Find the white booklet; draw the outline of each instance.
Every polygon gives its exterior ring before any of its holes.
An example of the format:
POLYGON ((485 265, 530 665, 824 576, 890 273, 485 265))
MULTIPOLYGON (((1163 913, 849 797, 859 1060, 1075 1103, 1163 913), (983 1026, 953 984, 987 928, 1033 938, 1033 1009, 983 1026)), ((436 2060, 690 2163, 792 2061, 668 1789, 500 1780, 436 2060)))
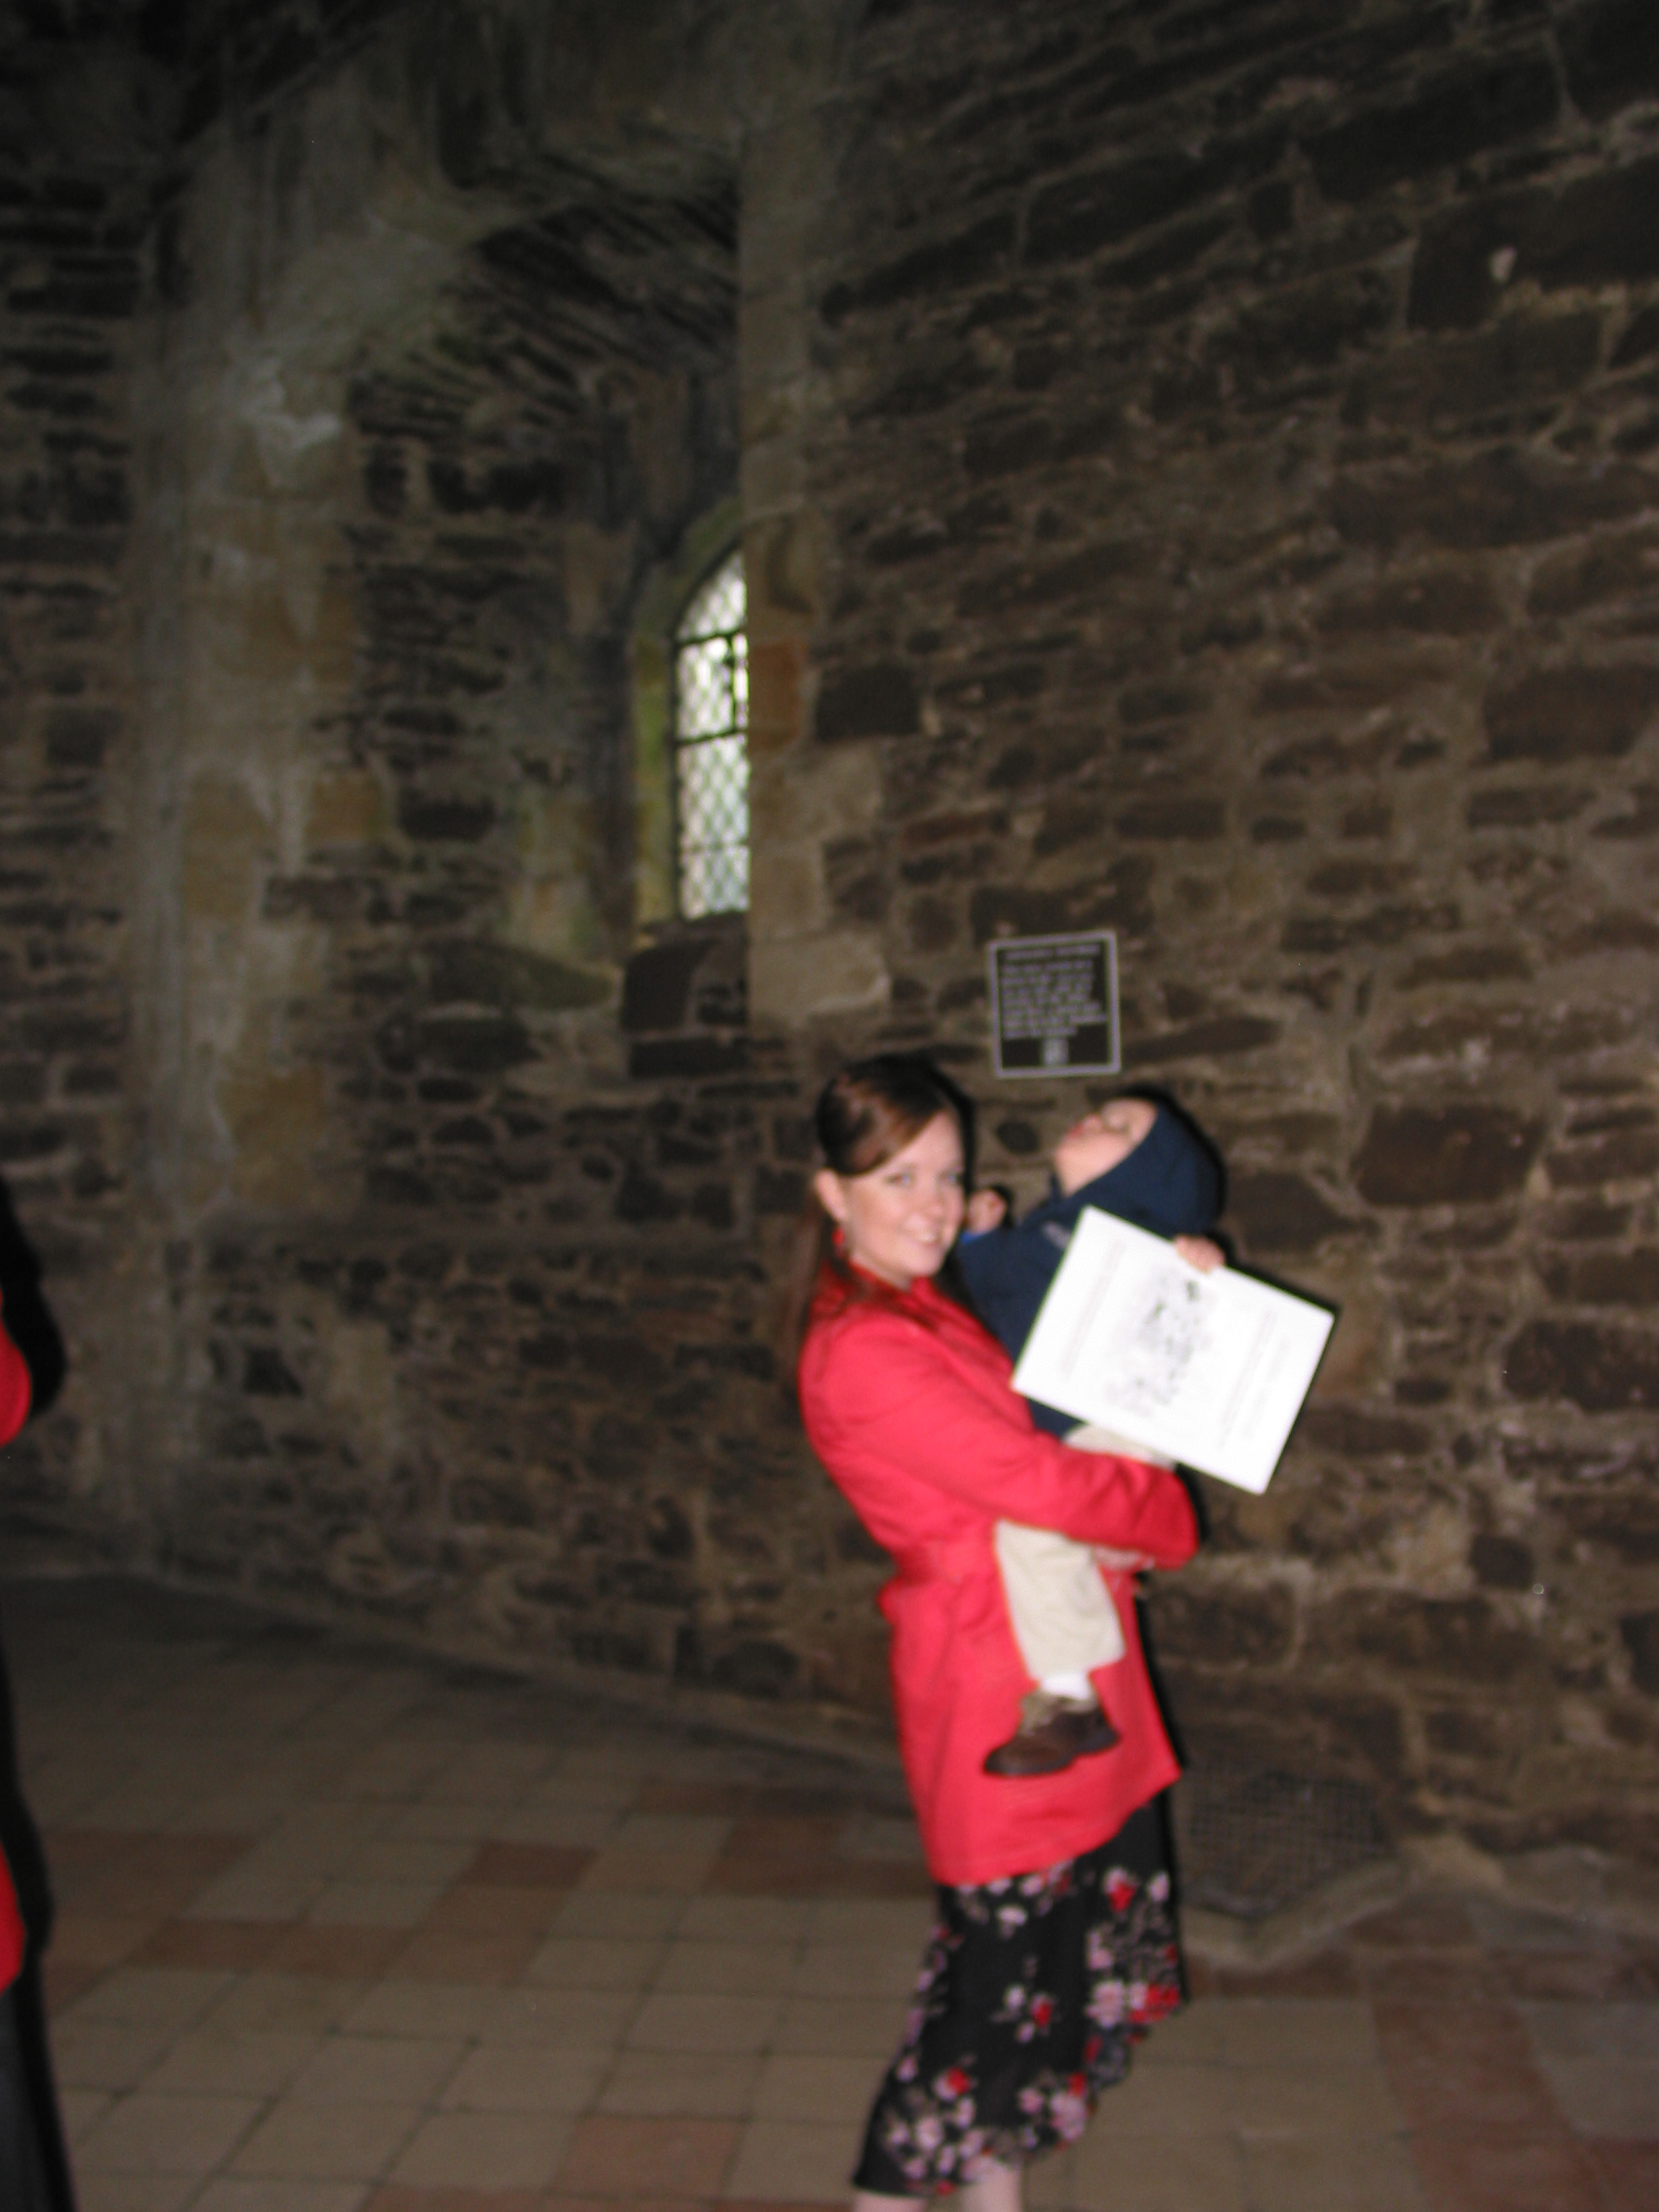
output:
POLYGON ((1335 1320, 1325 1308, 1225 1267, 1204 1275, 1182 1260, 1167 1241, 1096 1209, 1084 1209, 1013 1378, 1019 1393, 1258 1494, 1266 1491, 1312 1380, 1335 1320))

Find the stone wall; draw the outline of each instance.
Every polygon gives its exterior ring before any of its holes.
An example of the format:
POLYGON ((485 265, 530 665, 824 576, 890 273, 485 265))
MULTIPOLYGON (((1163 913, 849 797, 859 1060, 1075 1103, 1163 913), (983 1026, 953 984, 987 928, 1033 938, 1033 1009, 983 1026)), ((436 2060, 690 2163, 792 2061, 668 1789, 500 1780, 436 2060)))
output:
POLYGON ((129 1312, 137 1291, 130 1222, 138 1170, 129 1102, 130 848, 136 621, 126 586, 134 493, 129 387, 150 215, 146 176, 134 171, 123 75, 96 69, 74 91, 60 74, 60 54, 10 20, 0 28, 0 90, 6 152, 0 163, 0 257, 4 301, 0 393, 0 1173, 32 1252, 51 1273, 53 1303, 79 1382, 66 1403, 8 1455, 8 1491, 25 1502, 90 1496, 118 1518, 132 1508, 123 1447, 130 1430, 129 1312))
POLYGON ((1282 1763, 1369 1773, 1397 1803, 1501 1846, 1567 1835, 1650 1851, 1655 1841, 1654 1166, 1655 591, 1659 41, 1641 9, 1564 8, 1297 7, 1001 10, 871 9, 846 66, 856 87, 819 238, 808 490, 827 547, 815 695, 801 698, 788 782, 879 775, 863 825, 770 865, 821 871, 824 946, 856 933, 878 940, 889 1004, 866 1033, 945 1051, 986 1099, 990 1169, 1022 1184, 1079 1102, 1076 1087, 984 1082, 982 947, 992 937, 1108 925, 1121 933, 1127 1074, 1170 1090, 1223 1147, 1240 1253, 1344 1306, 1319 1395, 1265 1499, 1206 1487, 1214 1527, 1205 1560, 1152 1600, 1160 1651, 1194 1740, 1282 1763))
POLYGON ((18 188, 4 415, 18 890, 4 1165, 69 1315, 77 1374, 34 1453, 30 1510, 176 1572, 370 1616, 458 1647, 607 1665, 826 1712, 881 1710, 880 1562, 809 1461, 770 1371, 767 1287, 804 1184, 810 1091, 848 1051, 928 1045, 979 1095, 989 1171, 1030 1196, 1051 1140, 1099 1087, 989 1079, 983 948, 995 936, 1107 925, 1120 933, 1126 1077, 1178 1098, 1226 1152, 1239 1254, 1343 1305, 1319 1391, 1266 1499, 1208 1486, 1209 1550, 1152 1601, 1156 1641, 1192 1747, 1371 1783, 1394 1818, 1510 1849, 1567 1839, 1650 1856, 1659 1833, 1653 1017, 1659 303, 1659 42, 1637 5, 1144 6, 649 5, 628 16, 500 6, 199 13, 165 53, 105 36, 104 181, 74 184, 38 126, 18 188), (738 492, 751 598, 756 888, 747 928, 662 918, 659 791, 636 729, 659 609, 738 492))

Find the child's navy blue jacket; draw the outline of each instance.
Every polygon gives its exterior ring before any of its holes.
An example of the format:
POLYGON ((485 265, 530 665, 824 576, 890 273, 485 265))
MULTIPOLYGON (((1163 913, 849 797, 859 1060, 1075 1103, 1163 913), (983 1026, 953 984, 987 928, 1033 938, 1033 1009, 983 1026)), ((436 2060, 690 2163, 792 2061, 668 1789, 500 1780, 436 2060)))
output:
MULTIPOLYGON (((1206 1235, 1214 1224, 1220 1201, 1220 1179, 1212 1157, 1175 1115, 1161 1107, 1150 1132, 1121 1163, 1066 1198, 1055 1191, 1020 1221, 960 1241, 956 1258, 978 1316, 1016 1361, 1083 1209, 1091 1206, 1161 1235, 1206 1235)), ((1029 1400, 1035 1424, 1060 1436, 1077 1425, 1076 1418, 1029 1400)))

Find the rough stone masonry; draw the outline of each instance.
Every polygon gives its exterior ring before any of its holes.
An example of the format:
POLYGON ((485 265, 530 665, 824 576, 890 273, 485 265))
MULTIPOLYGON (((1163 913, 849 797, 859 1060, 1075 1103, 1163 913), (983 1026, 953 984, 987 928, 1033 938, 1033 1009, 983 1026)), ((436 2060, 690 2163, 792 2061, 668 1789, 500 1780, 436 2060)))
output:
POLYGON ((1120 934, 1127 1077, 1179 1099, 1225 1150, 1239 1255, 1343 1304, 1341 1333, 1283 1469, 1260 1501, 1210 1485, 1207 1553, 1151 1603, 1158 1650, 1191 1749, 1370 1784, 1394 1822, 1510 1851, 1567 1842, 1659 1856, 1659 1106, 1654 1061, 1659 756, 1659 18, 1646 0, 1074 0, 948 8, 940 0, 360 0, 34 2, 0 35, 0 1165, 71 1346, 69 1387, 5 1467, 8 1516, 98 1555, 519 1661, 574 1660, 831 1714, 883 1708, 875 1557, 793 1429, 768 1349, 769 1288, 809 1164, 805 1105, 829 1065, 880 1044, 932 1046, 980 1098, 988 1169, 1030 1195, 1049 1143, 1097 1088, 989 1077, 983 946, 995 937, 1107 925, 1120 934), (667 637, 685 593, 741 531, 750 593, 755 898, 747 921, 674 918, 663 728, 667 637))

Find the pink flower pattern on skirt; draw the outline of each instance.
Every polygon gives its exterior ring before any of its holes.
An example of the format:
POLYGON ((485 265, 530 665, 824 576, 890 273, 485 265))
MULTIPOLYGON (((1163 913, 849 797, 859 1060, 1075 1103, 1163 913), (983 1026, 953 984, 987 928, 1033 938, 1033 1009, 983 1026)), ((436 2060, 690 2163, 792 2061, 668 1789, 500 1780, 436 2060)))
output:
POLYGON ((1099 2092, 1125 2075, 1134 2044, 1183 2002, 1169 1874, 1162 1862, 1157 1811, 1145 1807, 1107 1844, 1071 1862, 977 1887, 940 1888, 940 1915, 923 1961, 904 2040, 875 2100, 855 2186, 890 2194, 927 2194, 974 2180, 990 2164, 1018 2165, 1082 2135, 1099 2092))

